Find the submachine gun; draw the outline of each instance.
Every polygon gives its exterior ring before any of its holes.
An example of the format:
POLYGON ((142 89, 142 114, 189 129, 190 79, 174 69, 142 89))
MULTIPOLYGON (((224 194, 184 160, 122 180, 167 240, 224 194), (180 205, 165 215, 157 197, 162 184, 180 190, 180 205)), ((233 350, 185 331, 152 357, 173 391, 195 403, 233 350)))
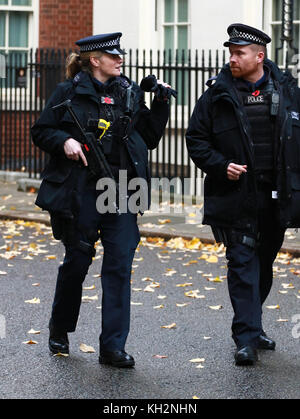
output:
MULTIPOLYGON (((113 174, 102 149, 100 141, 109 127, 111 123, 101 119, 100 119, 98 123, 98 129, 102 130, 102 133, 99 139, 96 139, 95 134, 92 132, 86 131, 82 126, 77 116, 72 107, 72 103, 70 99, 69 99, 51 108, 54 110, 61 108, 66 108, 70 114, 80 133, 80 137, 78 140, 83 146, 83 151, 85 156, 87 160, 89 169, 93 176, 97 178, 104 177, 111 178, 114 182, 116 190, 116 196, 119 196, 119 191, 118 184, 113 174)), ((120 214, 119 207, 115 201, 113 204, 116 210, 117 214, 120 214)))

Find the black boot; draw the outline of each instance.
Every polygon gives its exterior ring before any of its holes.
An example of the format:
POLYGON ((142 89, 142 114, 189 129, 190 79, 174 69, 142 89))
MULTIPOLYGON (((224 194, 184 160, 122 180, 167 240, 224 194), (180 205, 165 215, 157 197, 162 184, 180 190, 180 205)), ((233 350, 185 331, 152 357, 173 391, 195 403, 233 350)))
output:
POLYGON ((99 361, 100 364, 106 364, 111 365, 115 367, 125 368, 128 367, 133 367, 135 364, 134 358, 123 350, 118 350, 114 351, 102 351, 100 352, 99 361))
POLYGON ((69 354, 69 342, 67 332, 60 330, 57 328, 55 328, 50 322, 49 327, 50 332, 49 341, 49 348, 51 352, 55 354, 60 353, 65 354, 69 354))
POLYGON ((236 365, 245 366, 250 365, 254 365, 258 358, 256 349, 250 346, 244 346, 237 348, 237 349, 235 353, 235 359, 236 365))

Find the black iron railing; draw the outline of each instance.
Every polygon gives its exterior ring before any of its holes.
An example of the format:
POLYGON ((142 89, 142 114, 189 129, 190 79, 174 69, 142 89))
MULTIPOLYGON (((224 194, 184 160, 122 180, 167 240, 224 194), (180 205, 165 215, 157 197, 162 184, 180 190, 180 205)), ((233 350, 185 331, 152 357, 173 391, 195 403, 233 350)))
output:
MULTIPOLYGON (((45 166, 48 156, 32 145, 30 134, 30 128, 36 120, 58 83, 65 79, 65 60, 70 51, 62 50, 38 49, 27 54, 14 53, 6 57, 6 77, 0 80, 0 124, 0 170, 21 171, 28 172, 31 177, 38 177, 45 166)), ((162 140, 158 148, 150 153, 151 171, 153 177, 180 178, 191 178, 194 185, 201 174, 194 166, 188 157, 185 145, 185 133, 192 111, 197 100, 205 90, 207 80, 218 73, 226 61, 225 52, 183 51, 148 51, 128 50, 123 67, 123 73, 131 79, 139 83, 143 77, 149 74, 155 74, 158 78, 167 82, 178 91, 178 100, 172 99, 169 122, 162 140)), ((150 106, 151 94, 146 94, 146 101, 150 106)))

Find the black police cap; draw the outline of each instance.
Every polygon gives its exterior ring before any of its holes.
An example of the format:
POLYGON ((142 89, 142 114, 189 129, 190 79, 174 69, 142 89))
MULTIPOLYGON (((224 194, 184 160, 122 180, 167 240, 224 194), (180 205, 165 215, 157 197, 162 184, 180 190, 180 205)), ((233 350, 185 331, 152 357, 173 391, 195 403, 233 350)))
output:
POLYGON ((228 48, 232 44, 241 45, 245 45, 256 44, 265 46, 271 42, 271 38, 263 32, 253 27, 239 23, 235 23, 230 25, 227 30, 230 38, 223 45, 228 48))
POLYGON ((88 37, 79 40, 75 42, 80 48, 80 52, 102 51, 110 54, 123 55, 127 53, 122 49, 120 47, 120 39, 123 33, 117 32, 118 33, 101 34, 88 37))

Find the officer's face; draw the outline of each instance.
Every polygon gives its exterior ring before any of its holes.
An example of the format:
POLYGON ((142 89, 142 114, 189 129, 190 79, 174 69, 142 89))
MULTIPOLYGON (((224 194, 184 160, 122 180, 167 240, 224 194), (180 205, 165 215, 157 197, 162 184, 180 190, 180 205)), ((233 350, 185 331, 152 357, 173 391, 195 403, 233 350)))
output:
POLYGON ((230 52, 230 67, 233 77, 238 78, 242 78, 251 82, 256 81, 256 76, 259 72, 264 58, 264 53, 255 45, 248 45, 244 46, 232 44, 229 48, 230 52))
POLYGON ((101 80, 102 81, 106 82, 109 78, 113 77, 117 77, 120 76, 122 63, 123 63, 123 59, 121 56, 113 54, 103 53, 100 58, 98 58, 95 66, 94 69, 96 73, 95 76, 100 76, 101 80))

